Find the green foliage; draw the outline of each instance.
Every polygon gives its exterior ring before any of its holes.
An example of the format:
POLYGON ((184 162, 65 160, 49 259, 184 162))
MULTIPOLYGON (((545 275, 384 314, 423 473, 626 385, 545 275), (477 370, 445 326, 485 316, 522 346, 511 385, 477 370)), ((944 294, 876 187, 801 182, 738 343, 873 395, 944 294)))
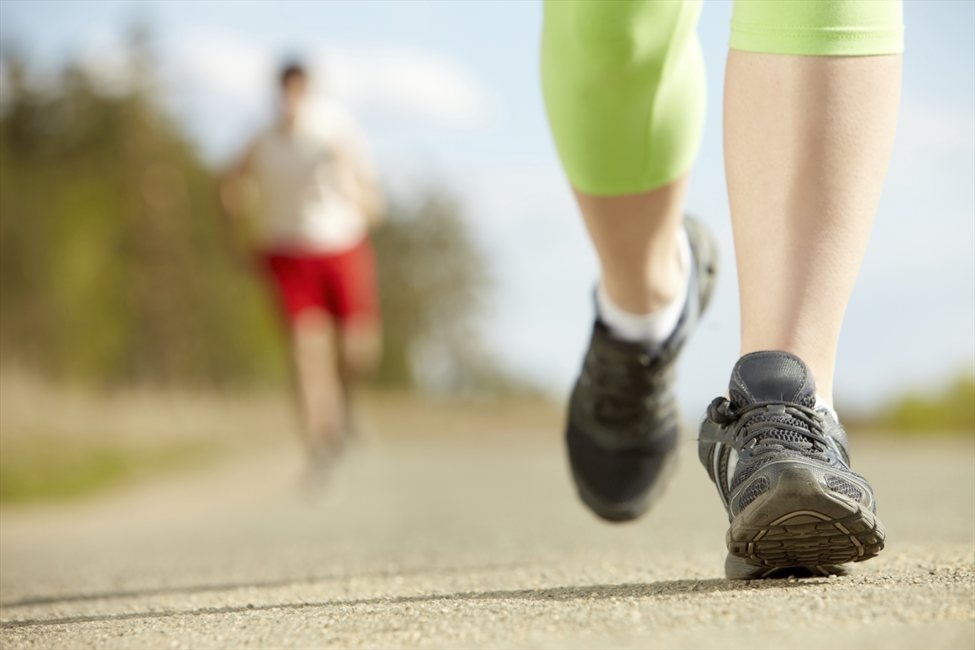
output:
MULTIPOLYGON (((0 121, 0 347, 4 363, 16 362, 56 379, 96 385, 149 384, 222 386, 281 382, 286 374, 281 332, 261 283, 228 256, 217 210, 215 179, 185 138, 158 107, 152 92, 153 68, 144 37, 136 33, 129 62, 141 84, 121 94, 101 92, 79 69, 66 68, 57 83, 35 84, 23 60, 7 58, 8 78, 0 121)), ((454 202, 433 190, 427 198, 411 209, 392 207, 388 224, 377 236, 386 337, 386 359, 376 379, 385 386, 411 386, 417 382, 418 351, 435 349, 448 363, 454 385, 462 386, 499 373, 487 370, 472 324, 487 284, 483 263, 454 202)))
POLYGON ((0 255, 0 342, 5 356, 51 375, 91 383, 226 383, 282 375, 273 326, 258 288, 229 262, 223 251, 214 208, 213 178, 184 139, 152 104, 147 90, 138 88, 122 97, 101 95, 79 70, 65 69, 56 89, 30 87, 24 66, 13 60, 7 108, 0 119, 0 255))
POLYGON ((934 432, 975 433, 975 377, 969 376, 959 378, 940 392, 933 394, 909 394, 902 397, 884 410, 885 414, 880 424, 886 430, 907 433, 929 433, 934 432))
POLYGON ((385 319, 383 360, 375 378, 378 384, 389 386, 411 385, 418 381, 436 387, 448 386, 454 391, 467 387, 481 385, 490 373, 488 364, 479 363, 482 355, 475 327, 477 317, 483 308, 482 298, 490 282, 485 272, 486 264, 459 215, 458 204, 446 194, 428 191, 423 199, 413 206, 393 206, 386 224, 375 236, 381 291, 381 304, 385 319))
POLYGON ((184 443, 170 445, 162 448, 133 451, 109 444, 95 445, 72 445, 54 436, 47 440, 44 435, 38 435, 29 447, 4 454, 0 460, 0 502, 29 502, 80 497, 130 481, 142 476, 155 475, 204 463, 216 455, 218 450, 214 446, 203 443, 184 443))

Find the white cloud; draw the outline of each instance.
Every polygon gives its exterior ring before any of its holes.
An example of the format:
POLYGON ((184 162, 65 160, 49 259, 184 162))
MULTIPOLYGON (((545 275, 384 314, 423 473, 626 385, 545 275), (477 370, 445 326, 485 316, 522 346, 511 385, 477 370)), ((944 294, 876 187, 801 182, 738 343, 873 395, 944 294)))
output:
MULTIPOLYGON (((303 59, 312 71, 313 92, 338 98, 374 124, 385 124, 399 132, 409 132, 415 127, 479 130, 490 126, 499 103, 471 72, 448 56, 414 47, 380 46, 342 46, 304 51, 303 59)), ((223 164, 238 151, 244 138, 269 116, 273 106, 275 73, 285 51, 230 31, 218 32, 197 30, 182 34, 170 33, 155 43, 161 97, 165 105, 188 130, 211 162, 223 164)), ((122 93, 135 81, 128 60, 127 44, 119 33, 102 31, 87 36, 78 57, 84 69, 105 92, 122 93)))
POLYGON ((169 44, 174 51, 168 54, 173 57, 172 73, 177 83, 181 80, 196 92, 204 93, 236 102, 251 102, 258 103, 267 100, 266 96, 274 70, 274 61, 270 51, 240 37, 217 34, 205 34, 199 33, 169 44))
POLYGON ((336 95, 363 109, 396 115, 405 114, 459 127, 481 127, 488 123, 492 115, 495 103, 491 96, 470 73, 451 59, 433 53, 407 48, 380 47, 376 48, 338 49, 323 52, 315 59, 323 61, 327 77, 336 95))
POLYGON ((127 46, 119 33, 101 30, 93 33, 85 42, 78 56, 79 65, 93 82, 101 91, 114 95, 124 94, 132 86, 135 79, 126 50, 127 46))
MULTIPOLYGON (((299 52, 312 73, 313 93, 331 95, 350 105, 354 112, 368 119, 373 126, 386 124, 400 134, 422 127, 475 130, 490 126, 497 102, 472 73, 448 56, 420 49, 384 45, 337 47, 299 52)), ((287 52, 232 32, 196 31, 181 35, 171 34, 158 44, 164 102, 202 146, 203 152, 212 163, 223 164, 238 151, 244 138, 270 116, 273 105, 275 71, 287 52)), ((90 50, 99 56, 89 56, 92 68, 102 68, 100 75, 115 79, 119 54, 125 52, 119 43, 103 40, 90 50)))
MULTIPOLYGON (((344 100, 357 109, 388 119, 419 119, 453 127, 476 128, 488 124, 495 103, 490 95, 470 72, 448 57, 414 48, 357 46, 313 51, 304 58, 316 79, 325 80, 316 89, 344 100)), ((266 104, 280 56, 273 48, 230 34, 196 33, 186 38, 169 43, 173 59, 172 74, 194 93, 204 93, 236 103, 266 104)))

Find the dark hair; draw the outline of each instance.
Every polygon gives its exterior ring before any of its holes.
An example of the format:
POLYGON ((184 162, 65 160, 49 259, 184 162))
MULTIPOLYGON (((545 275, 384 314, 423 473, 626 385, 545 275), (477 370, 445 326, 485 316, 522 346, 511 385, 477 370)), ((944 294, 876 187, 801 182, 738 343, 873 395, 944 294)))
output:
POLYGON ((285 85, 293 79, 307 79, 307 73, 305 67, 300 63, 296 61, 290 61, 283 65, 279 74, 279 81, 282 86, 285 85))

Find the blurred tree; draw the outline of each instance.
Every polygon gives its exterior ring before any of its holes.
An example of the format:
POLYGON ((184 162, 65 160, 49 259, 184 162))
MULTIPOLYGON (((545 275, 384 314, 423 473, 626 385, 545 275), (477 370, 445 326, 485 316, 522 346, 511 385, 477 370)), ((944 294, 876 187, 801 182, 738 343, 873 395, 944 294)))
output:
POLYGON ((484 352, 477 330, 477 323, 485 308, 484 300, 490 286, 486 260, 471 237, 457 201, 442 190, 429 189, 411 206, 392 206, 388 220, 374 238, 379 265, 384 331, 384 358, 374 380, 381 385, 419 385, 438 392, 455 393, 508 388, 514 384, 484 352))
MULTIPOLYGON (((108 93, 91 82, 83 69, 67 66, 56 83, 35 83, 23 59, 7 54, 7 78, 0 116, 0 350, 4 363, 17 362, 56 378, 106 385, 133 383, 227 385, 281 380, 285 375, 280 335, 262 288, 227 255, 216 212, 214 175, 155 102, 152 58, 145 31, 133 30, 125 91, 108 93)), ((505 383, 480 347, 475 330, 476 318, 488 285, 484 260, 473 244, 456 202, 434 191, 413 208, 392 208, 388 224, 377 236, 386 338, 386 358, 376 381, 387 386, 435 385, 452 391, 505 383)))
POLYGON ((911 393, 904 395, 890 404, 883 410, 884 416, 880 424, 887 430, 909 433, 925 433, 945 431, 975 435, 975 376, 960 376, 951 383, 925 394, 911 393))
POLYGON ((59 377, 98 382, 224 383, 283 374, 274 347, 273 325, 262 308, 260 293, 226 261, 213 215, 212 178, 190 146, 151 101, 152 66, 143 34, 135 31, 129 63, 129 91, 120 96, 101 94, 80 68, 67 67, 54 86, 32 86, 23 62, 12 56, 6 59, 11 81, 0 121, 0 296, 0 342, 6 360, 13 359, 59 377))

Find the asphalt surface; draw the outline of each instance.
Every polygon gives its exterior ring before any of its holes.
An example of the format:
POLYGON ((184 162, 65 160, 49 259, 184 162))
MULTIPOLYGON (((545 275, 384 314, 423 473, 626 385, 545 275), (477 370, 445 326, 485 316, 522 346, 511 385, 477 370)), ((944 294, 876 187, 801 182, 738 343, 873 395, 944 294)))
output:
POLYGON ((116 494, 67 505, 3 509, 0 517, 0 644, 4 648, 105 647, 109 648, 342 647, 805 647, 975 648, 975 447, 970 439, 925 443, 854 439, 854 465, 875 483, 889 548, 845 577, 743 583, 723 579, 725 519, 716 494, 697 463, 693 441, 684 443, 678 473, 658 506, 640 523, 620 526, 598 523, 574 499, 556 437, 521 442, 477 443, 437 439, 407 444, 375 443, 353 450, 325 493, 310 499, 295 488, 300 461, 284 443, 215 468, 169 478, 116 494))

